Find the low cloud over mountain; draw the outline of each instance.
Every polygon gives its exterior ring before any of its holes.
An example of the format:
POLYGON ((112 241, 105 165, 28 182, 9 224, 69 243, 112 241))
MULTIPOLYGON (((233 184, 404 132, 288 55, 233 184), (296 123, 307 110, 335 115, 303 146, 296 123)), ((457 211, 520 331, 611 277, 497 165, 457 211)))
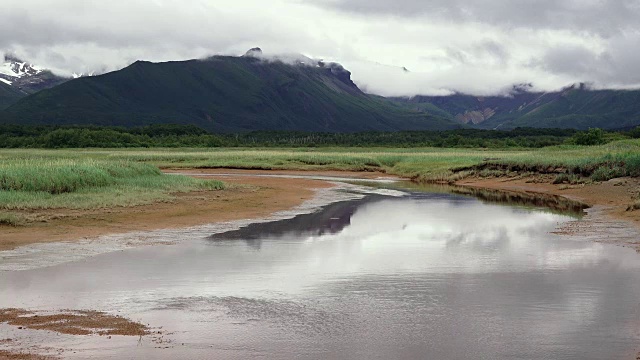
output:
POLYGON ((204 57, 214 54, 242 55, 247 49, 259 45, 269 54, 302 53, 311 58, 339 62, 352 72, 354 81, 367 91, 384 95, 446 94, 455 91, 484 95, 501 93, 518 83, 533 83, 535 90, 552 90, 577 82, 591 82, 595 88, 640 88, 640 24, 640 0, 526 0, 522 1, 494 0, 463 1, 455 0, 273 0, 267 8, 261 0, 241 0, 230 2, 159 0, 133 0, 125 2, 105 2, 25 0, 3 4, 0 13, 0 31, 7 36, 0 37, 0 49, 17 55, 61 75, 107 71, 121 68, 137 60, 163 61, 204 57))

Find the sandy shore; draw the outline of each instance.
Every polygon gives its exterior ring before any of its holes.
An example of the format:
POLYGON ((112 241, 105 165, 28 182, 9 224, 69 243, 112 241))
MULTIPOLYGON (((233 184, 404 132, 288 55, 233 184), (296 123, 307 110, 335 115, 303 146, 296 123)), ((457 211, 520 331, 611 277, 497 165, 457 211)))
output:
POLYGON ((525 178, 470 178, 459 181, 456 185, 468 187, 514 191, 530 193, 548 194, 560 196, 586 204, 591 208, 586 210, 587 214, 580 222, 570 222, 555 232, 562 235, 578 236, 588 240, 607 242, 633 247, 640 251, 640 210, 628 211, 629 205, 639 198, 640 188, 640 178, 620 178, 601 183, 574 185, 552 184, 553 179, 538 176, 525 178))
POLYGON ((385 177, 382 173, 333 172, 277 172, 225 170, 192 170, 166 171, 186 173, 196 176, 201 175, 230 174, 235 176, 208 177, 222 180, 229 184, 229 188, 221 191, 206 191, 176 194, 176 199, 172 201, 141 206, 90 210, 78 210, 60 209, 28 212, 29 217, 40 220, 21 227, 2 227, 0 234, 0 251, 10 250, 25 245, 97 237, 103 235, 186 227, 204 224, 265 217, 276 212, 291 209, 312 198, 316 189, 331 187, 331 182, 321 180, 292 178, 252 177, 247 175, 265 174, 300 175, 315 175, 360 178, 370 178, 385 177))
MULTIPOLYGON (((61 209, 29 212, 30 217, 41 220, 22 227, 3 227, 0 233, 0 252, 30 244, 72 240, 97 237, 103 235, 177 228, 237 220, 266 217, 273 213, 293 208, 312 198, 316 189, 331 187, 331 182, 319 179, 270 177, 274 175, 313 176, 368 179, 389 178, 385 173, 369 172, 318 171, 276 171, 221 169, 177 169, 165 171, 223 180, 231 186, 223 191, 206 191, 176 194, 174 201, 140 206, 90 210, 77 210, 61 209)), ((640 211, 626 211, 640 191, 640 179, 624 178, 597 184, 577 185, 554 185, 551 178, 531 178, 468 178, 458 182, 458 186, 556 195, 579 201, 592 206, 586 221, 571 225, 559 231, 568 234, 598 234, 595 223, 600 227, 610 225, 613 220, 630 224, 640 230, 640 211)))

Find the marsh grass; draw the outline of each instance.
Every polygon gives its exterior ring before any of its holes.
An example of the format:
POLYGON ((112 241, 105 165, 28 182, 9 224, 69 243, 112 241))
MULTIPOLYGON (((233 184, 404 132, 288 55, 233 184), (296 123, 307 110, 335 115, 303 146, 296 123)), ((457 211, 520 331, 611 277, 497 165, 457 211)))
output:
POLYGON ((8 212, 0 212, 0 226, 11 226, 15 227, 20 226, 24 223, 24 219, 21 216, 14 213, 8 212))
POLYGON ((487 176, 519 176, 523 174, 549 174, 555 176, 558 183, 578 184, 591 181, 602 181, 621 176, 640 176, 640 139, 617 141, 597 146, 566 145, 536 149, 509 150, 421 148, 414 149, 364 148, 341 148, 257 149, 253 148, 171 149, 114 149, 66 150, 4 149, 0 153, 0 209, 22 209, 63 207, 82 208, 125 206, 170 200, 171 193, 201 189, 217 189, 223 187, 222 183, 161 174, 158 168, 226 168, 280 170, 331 170, 376 171, 411 178, 419 182, 452 182, 472 175, 487 176))
POLYGON ((43 192, 54 194, 72 193, 85 188, 98 187, 104 187, 116 184, 118 180, 145 177, 161 176, 160 170, 149 164, 130 163, 122 161, 111 162, 87 160, 33 160, 6 161, 0 165, 0 190, 24 192, 43 192))
MULTIPOLYGON (((76 159, 62 158, 36 158, 5 159, 0 162, 0 209, 15 210, 62 208, 82 209, 140 205, 160 201, 170 201, 172 193, 199 190, 223 189, 224 184, 214 180, 203 180, 182 176, 162 174, 154 165, 121 160, 98 160, 81 157, 76 159)), ((9 217, 6 222, 12 222, 9 217)))
POLYGON ((557 175, 553 182, 553 184, 569 184, 573 185, 586 183, 585 182, 585 180, 581 176, 574 174, 560 173, 562 174, 557 175))

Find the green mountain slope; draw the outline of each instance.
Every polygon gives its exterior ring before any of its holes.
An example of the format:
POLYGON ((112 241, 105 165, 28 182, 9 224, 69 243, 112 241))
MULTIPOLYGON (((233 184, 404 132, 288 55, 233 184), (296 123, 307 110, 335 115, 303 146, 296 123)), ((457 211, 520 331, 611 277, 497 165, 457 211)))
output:
POLYGON ((385 99, 365 94, 350 80, 350 73, 337 64, 291 65, 280 62, 267 62, 252 56, 238 57, 213 57, 208 59, 161 63, 137 62, 124 69, 103 75, 76 79, 23 98, 0 114, 0 121, 27 124, 87 124, 132 126, 160 123, 193 124, 211 131, 226 132, 257 130, 289 130, 342 132, 376 130, 384 131, 449 129, 461 126, 448 119, 413 110, 385 99))
POLYGON ((10 85, 0 81, 0 111, 15 103, 20 99, 26 95, 10 85))
POLYGON ((558 95, 554 99, 532 109, 520 117, 508 123, 508 127, 525 126, 584 129, 592 127, 605 128, 622 128, 640 124, 640 91, 634 90, 602 90, 592 91, 576 88, 569 88, 558 95))
POLYGON ((473 125, 475 127, 489 129, 512 129, 517 127, 562 128, 586 129, 592 127, 614 129, 640 125, 640 90, 590 90, 583 86, 571 86, 561 91, 544 93, 531 92, 521 89, 514 89, 510 96, 498 96, 482 97, 460 94, 445 96, 418 96, 411 98, 394 98, 393 101, 418 111, 425 109, 431 113, 452 118, 461 123, 473 125), (436 111, 434 107, 442 111, 436 111))

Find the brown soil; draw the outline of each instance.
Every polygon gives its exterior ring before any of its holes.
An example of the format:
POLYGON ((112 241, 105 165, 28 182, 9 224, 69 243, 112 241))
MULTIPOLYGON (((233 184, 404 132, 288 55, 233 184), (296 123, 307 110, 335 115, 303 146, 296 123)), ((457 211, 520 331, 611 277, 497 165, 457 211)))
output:
POLYGON ((0 350, 0 360, 52 360, 57 358, 51 357, 34 354, 30 353, 14 352, 4 350, 0 350))
POLYGON ((102 312, 94 311, 79 311, 69 310, 53 314, 36 312, 19 309, 0 309, 0 323, 6 323, 21 328, 25 328, 37 330, 47 330, 70 335, 89 335, 93 334, 104 335, 140 336, 147 335, 149 330, 144 324, 137 323, 122 317, 110 315, 102 312))
MULTIPOLYGON (((0 235, 0 251, 13 249, 20 246, 37 243, 73 240, 134 231, 185 227, 211 223, 253 218, 265 217, 275 212, 290 209, 313 197, 316 189, 332 186, 329 182, 318 180, 236 176, 222 176, 219 178, 230 185, 228 189, 217 191, 205 191, 175 194, 174 201, 141 206, 90 210, 77 210, 63 209, 32 211, 26 214, 36 221, 20 227, 1 226, 0 235)), ((255 171, 180 170, 181 173, 204 174, 226 173, 247 174, 255 174, 255 171)), ((343 173, 333 172, 327 174, 354 177, 360 173, 343 173)), ((378 173, 364 173, 365 176, 377 177, 383 175, 378 173)), ((305 175, 313 174, 304 171, 305 175)))

